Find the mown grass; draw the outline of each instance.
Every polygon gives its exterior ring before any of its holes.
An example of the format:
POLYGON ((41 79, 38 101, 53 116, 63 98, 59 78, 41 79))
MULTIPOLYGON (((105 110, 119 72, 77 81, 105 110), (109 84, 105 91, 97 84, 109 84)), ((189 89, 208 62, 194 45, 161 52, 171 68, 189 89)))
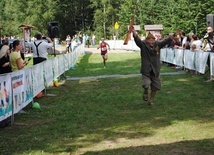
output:
MULTIPOLYGON (((96 53, 96 54, 89 53, 84 56, 80 60, 81 63, 77 63, 74 70, 71 70, 67 72, 66 73, 67 76, 80 76, 78 77, 85 76, 99 76, 97 75, 120 74, 124 75, 127 74, 139 74, 140 72, 140 54, 139 52, 127 53, 110 53, 109 51, 107 63, 107 68, 104 69, 103 66, 102 58, 101 58, 100 54, 96 53)), ((166 67, 164 64, 160 72, 176 72, 176 70, 171 70, 170 67, 166 67)))
MULTIPOLYGON (((197 76, 187 73, 179 75, 165 75, 161 76, 163 88, 157 95, 155 101, 155 106, 151 107, 142 99, 141 76, 137 76, 131 77, 121 76, 117 78, 104 78, 100 79, 95 77, 88 79, 83 78, 76 81, 66 81, 61 78, 60 87, 49 87, 46 93, 57 95, 54 97, 46 96, 39 99, 34 99, 41 105, 41 110, 32 109, 30 104, 24 110, 28 113, 15 115, 15 123, 24 123, 24 125, 18 125, 10 126, 0 130, 0 154, 17 155, 66 155, 70 154, 74 155, 78 154, 91 155, 97 154, 108 155, 145 155, 150 154, 161 155, 165 154, 210 155, 214 153, 214 126, 213 83, 205 83, 206 75, 197 76)), ((135 74, 139 73, 140 61, 138 53, 114 54, 112 53, 109 57, 107 69, 103 69, 102 60, 99 54, 86 54, 74 68, 66 72, 66 76, 76 76, 80 77, 89 76, 115 74, 135 74)), ((169 67, 162 65, 162 72, 177 72, 169 67)))

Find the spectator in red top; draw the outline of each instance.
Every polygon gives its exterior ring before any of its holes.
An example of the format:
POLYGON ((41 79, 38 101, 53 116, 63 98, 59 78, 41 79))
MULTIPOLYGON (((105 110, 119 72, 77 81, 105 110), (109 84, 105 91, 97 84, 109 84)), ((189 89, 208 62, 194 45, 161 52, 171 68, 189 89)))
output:
POLYGON ((110 47, 108 43, 104 41, 104 38, 101 38, 101 42, 98 47, 97 49, 99 49, 100 47, 101 51, 101 55, 103 59, 104 69, 106 66, 106 62, 108 58, 107 53, 109 49, 110 51, 110 47), (108 50, 107 48, 108 45, 108 50))

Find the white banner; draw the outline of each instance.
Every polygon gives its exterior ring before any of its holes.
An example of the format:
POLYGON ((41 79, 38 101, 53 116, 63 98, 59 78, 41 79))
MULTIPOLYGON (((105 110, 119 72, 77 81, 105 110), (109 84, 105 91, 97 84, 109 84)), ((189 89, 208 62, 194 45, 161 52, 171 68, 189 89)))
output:
POLYGON ((25 90, 24 85, 25 79, 24 81, 25 74, 24 70, 17 70, 19 71, 12 72, 11 75, 12 83, 13 99, 14 114, 19 112, 22 108, 23 107, 25 106, 21 105, 24 103, 24 96, 25 90))
POLYGON ((175 57, 174 61, 175 63, 173 64, 175 64, 182 67, 184 66, 183 59, 183 49, 174 49, 175 53, 175 57))
POLYGON ((69 70, 70 67, 69 62, 69 54, 67 53, 68 54, 64 54, 63 57, 63 61, 65 69, 65 71, 69 70))
POLYGON ((28 68, 24 69, 25 74, 23 75, 25 75, 24 82, 24 91, 25 89, 24 96, 24 103, 22 103, 22 108, 23 108, 30 103, 33 99, 33 90, 32 75, 32 68, 28 68))
POLYGON ((54 78, 53 73, 53 63, 52 65, 53 61, 52 59, 47 59, 49 60, 44 61, 44 70, 45 84, 46 88, 47 87, 52 83, 54 78))
POLYGON ((174 62, 174 49, 170 48, 167 48, 166 62, 171 63, 173 64, 174 62))
POLYGON ((58 57, 58 61, 59 65, 58 63, 59 67, 59 75, 62 75, 63 74, 65 70, 64 62, 63 58, 64 60, 63 56, 60 56, 58 57))
POLYGON ((58 78, 60 76, 59 67, 58 59, 59 58, 55 57, 52 59, 53 65, 53 71, 54 79, 58 78))
POLYGON ((0 76, 0 121, 1 121, 7 118, 12 115, 12 107, 13 109, 12 101, 12 97, 11 80, 11 74, 6 74, 2 76, 0 76))
MULTIPOLYGON (((213 76, 214 76, 214 53, 210 52, 210 75, 213 76)), ((209 63, 209 62, 208 61, 208 63, 209 63)))
POLYGON ((139 51, 141 49, 136 45, 134 40, 129 40, 127 45, 123 45, 124 41, 125 40, 106 40, 106 41, 110 46, 111 49, 118 49, 131 50, 135 50, 139 51))
POLYGON ((191 70, 195 70, 195 53, 197 53, 189 50, 184 50, 184 67, 191 70))
POLYGON ((162 48, 160 51, 160 60, 166 62, 166 51, 167 53, 166 48, 162 48))
POLYGON ((76 60, 75 52, 71 52, 71 58, 70 56, 71 60, 71 66, 72 68, 75 64, 75 58, 76 60))
POLYGON ((45 89, 44 80, 44 72, 43 63, 45 62, 40 62, 42 63, 37 64, 32 67, 33 81, 33 93, 34 97, 43 90, 45 89))
POLYGON ((196 59, 195 63, 196 71, 198 71, 200 73, 204 74, 206 69, 207 62, 209 54, 209 52, 200 51, 196 51, 196 57, 195 55, 196 59))

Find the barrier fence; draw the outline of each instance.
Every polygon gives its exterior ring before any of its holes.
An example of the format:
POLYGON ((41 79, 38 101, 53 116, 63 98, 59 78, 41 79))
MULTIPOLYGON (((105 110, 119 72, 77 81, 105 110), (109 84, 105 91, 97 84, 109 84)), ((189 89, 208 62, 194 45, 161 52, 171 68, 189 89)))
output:
MULTIPOLYGON (((210 75, 213 76, 214 74, 214 53, 210 52, 198 51, 194 51, 183 49, 163 48, 162 50, 161 48, 160 57, 161 61, 173 64, 179 66, 184 67, 187 69, 188 69, 199 72, 199 73, 204 74, 205 72, 206 66, 207 64, 210 65, 210 75), (209 60, 207 59, 210 58, 209 60)), ((115 49, 134 50, 138 51, 141 49, 135 44, 134 40, 130 40, 127 45, 123 45, 124 40, 107 40, 107 43, 110 45, 111 49, 115 49)))
POLYGON ((0 122, 11 116, 13 116, 29 104, 37 94, 46 88, 49 87, 52 82, 66 71, 76 64, 80 56, 84 55, 84 44, 80 44, 74 51, 70 53, 64 54, 58 56, 47 60, 31 67, 20 70, 6 74, 1 75, 0 78, 0 122))

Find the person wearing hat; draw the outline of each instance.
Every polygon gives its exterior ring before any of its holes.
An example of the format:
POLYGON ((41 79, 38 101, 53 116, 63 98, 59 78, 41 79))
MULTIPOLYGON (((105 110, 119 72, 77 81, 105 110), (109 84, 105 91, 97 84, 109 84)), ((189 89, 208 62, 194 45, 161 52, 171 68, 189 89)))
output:
POLYGON ((7 45, 3 45, 0 51, 0 74, 3 74, 8 73, 12 71, 11 68, 9 61, 9 52, 10 54, 9 46, 7 45))
POLYGON ((101 38, 101 42, 97 48, 98 50, 100 47, 101 51, 101 55, 103 59, 104 69, 106 66, 106 62, 108 58, 107 53, 109 49, 110 51, 110 47, 108 43, 104 41, 104 38, 101 38), (108 45, 108 50, 107 48, 108 45))
POLYGON ((160 59, 160 55, 159 53, 161 48, 162 48, 170 42, 173 38, 174 37, 170 35, 170 36, 162 41, 156 41, 156 39, 149 31, 146 37, 143 41, 139 38, 137 33, 133 26, 129 28, 130 30, 133 34, 134 40, 136 44, 140 49, 141 59, 141 69, 140 71, 142 75, 142 86, 144 90, 143 93, 143 100, 148 102, 149 105, 153 105, 154 103, 154 99, 157 91, 161 90, 160 72, 161 64, 160 59), (149 88, 151 88, 150 98, 148 97, 149 95, 149 88))

